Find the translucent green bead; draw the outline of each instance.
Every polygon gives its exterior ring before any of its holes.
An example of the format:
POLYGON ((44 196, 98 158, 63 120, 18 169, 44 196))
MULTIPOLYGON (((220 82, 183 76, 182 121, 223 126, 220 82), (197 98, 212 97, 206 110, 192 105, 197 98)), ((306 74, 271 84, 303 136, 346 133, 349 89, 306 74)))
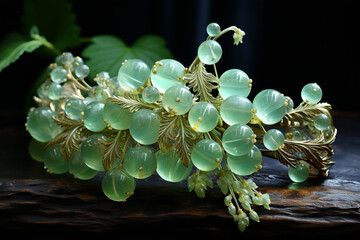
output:
POLYGON ((211 65, 217 63, 220 59, 222 55, 222 50, 221 46, 217 41, 213 40, 207 40, 200 44, 200 45, 198 49, 198 56, 201 62, 206 63, 204 64, 211 65))
POLYGON ((57 67, 52 70, 50 75, 51 79, 54 83, 58 83, 59 84, 63 83, 67 81, 67 70, 65 68, 61 67, 57 67))
POLYGON ((68 167, 68 163, 65 159, 62 150, 62 145, 60 144, 56 144, 46 150, 44 154, 44 165, 53 173, 58 174, 62 174, 67 172, 69 168, 68 167))
POLYGON ((220 24, 218 24, 214 22, 209 24, 208 24, 206 29, 207 33, 209 36, 214 37, 216 36, 220 33, 221 29, 219 25, 220 24))
POLYGON ((192 93, 184 86, 180 85, 176 85, 169 88, 164 92, 162 100, 164 108, 165 108, 167 112, 173 113, 176 115, 182 115, 189 111, 192 105, 193 101, 192 93))
POLYGON ((227 124, 232 125, 236 123, 241 123, 246 124, 252 119, 253 113, 253 107, 251 101, 246 98, 242 97, 238 95, 234 95, 225 99, 222 104, 220 108, 220 114, 222 118, 227 124))
POLYGON ((296 168, 290 167, 289 167, 288 171, 288 175, 290 179, 294 182, 303 182, 308 178, 309 174, 309 170, 307 166, 305 164, 301 163, 297 163, 296 166, 296 168))
POLYGON ((282 132, 276 129, 272 129, 268 131, 264 134, 263 141, 265 147, 270 150, 277 150, 281 148, 283 146, 285 138, 282 132))
POLYGON ((295 127, 291 127, 286 130, 286 138, 290 140, 297 141, 309 140, 309 136, 304 129, 295 127))
POLYGON ((105 195, 110 199, 114 201, 124 201, 132 195, 133 195, 136 185, 135 179, 127 174, 124 170, 120 169, 111 169, 103 176, 102 183, 102 189, 105 195))
POLYGON ((76 120, 80 120, 78 119, 82 118, 82 114, 84 114, 84 111, 86 106, 83 100, 79 99, 69 99, 65 104, 65 112, 67 116, 71 119, 76 120))
POLYGON ((141 146, 127 150, 126 155, 124 159, 123 166, 127 173, 134 178, 143 179, 150 177, 155 171, 157 166, 156 159, 155 155, 152 150, 147 147, 141 146))
POLYGON ((59 57, 59 59, 60 63, 66 67, 66 66, 70 66, 73 61, 74 58, 72 53, 70 52, 63 52, 59 57))
POLYGON ((162 178, 167 181, 172 182, 179 182, 185 179, 189 174, 192 169, 192 165, 191 161, 188 167, 184 166, 174 148, 165 152, 161 150, 157 151, 155 155, 156 155, 157 163, 157 172, 161 178, 162 178))
POLYGON ((96 86, 96 87, 92 88, 96 91, 94 91, 96 100, 101 102, 105 103, 108 97, 109 98, 111 96, 111 92, 109 88, 107 87, 96 86))
POLYGON ((47 142, 54 138, 61 130, 60 126, 56 124, 52 117, 57 115, 49 108, 47 107, 39 107, 37 108, 36 108, 29 114, 26 125, 29 132, 31 136, 35 139, 40 142, 47 142))
POLYGON ((228 166, 232 172, 241 176, 246 176, 251 174, 255 172, 258 168, 262 161, 262 155, 260 150, 255 146, 253 146, 251 150, 247 153, 243 155, 239 156, 228 155, 227 162, 228 166))
POLYGON ((44 82, 38 87, 37 92, 37 96, 41 98, 48 98, 48 90, 51 85, 54 82, 50 81, 46 81, 44 82))
POLYGON ((39 142, 34 139, 32 139, 29 144, 28 149, 29 155, 30 153, 31 158, 39 162, 43 162, 44 160, 44 156, 45 148, 46 144, 41 142, 39 142))
POLYGON ((242 124, 238 123, 232 125, 225 130, 223 134, 222 141, 225 151, 232 155, 236 156, 240 156, 245 154, 249 152, 252 148, 254 145, 255 140, 255 136, 252 130, 249 126, 242 124))
POLYGON ((75 69, 75 73, 77 77, 82 78, 84 78, 88 76, 90 72, 90 68, 87 65, 83 64, 79 64, 75 69))
POLYGON ((202 171, 211 171, 215 169, 216 167, 220 166, 221 160, 222 162, 223 154, 222 147, 216 142, 213 140, 208 139, 204 139, 196 143, 191 152, 191 158, 192 162, 196 167, 197 168, 202 171))
POLYGON ((190 111, 188 115, 188 119, 191 126, 195 131, 202 132, 206 132, 210 131, 215 128, 217 124, 219 119, 219 115, 217 110, 212 104, 205 102, 199 102, 193 106, 190 111))
POLYGON ((108 72, 99 72, 101 73, 97 73, 96 76, 94 80, 97 84, 98 86, 105 87, 108 85, 108 81, 110 80, 110 76, 108 72))
POLYGON ((103 111, 105 104, 101 102, 97 101, 94 101, 87 105, 84 111, 84 115, 83 119, 85 127, 91 131, 94 132, 98 132, 103 130, 106 126, 103 116, 103 111))
POLYGON ((318 84, 316 83, 309 83, 304 86, 301 91, 301 98, 307 103, 313 104, 317 104, 321 99, 323 94, 322 91, 322 90, 318 84))
POLYGON ((175 60, 171 59, 164 59, 157 62, 152 69, 151 74, 151 79, 152 85, 158 89, 160 93, 163 93, 169 88, 176 85, 183 85, 181 81, 184 76, 184 72, 185 68, 181 63, 175 60))
POLYGON ((142 93, 142 97, 144 100, 145 101, 149 103, 153 103, 159 100, 160 96, 159 90, 155 87, 153 86, 149 86, 145 88, 142 93))
POLYGON ((129 130, 132 137, 138 142, 144 145, 148 145, 156 143, 159 136, 160 122, 160 117, 151 110, 147 109, 142 109, 133 114, 131 118, 130 123, 129 130))
POLYGON ((106 141, 106 140, 105 136, 99 134, 95 134, 90 136, 86 139, 84 141, 81 145, 81 157, 84 163, 90 168, 97 171, 104 171, 104 167, 103 166, 102 161, 104 154, 105 148, 106 148, 103 144, 99 143, 98 139, 100 139, 104 141, 106 141))
POLYGON ((72 151, 69 162, 69 171, 77 178, 83 180, 88 180, 94 177, 97 173, 98 172, 88 167, 83 161, 81 155, 81 151, 79 150, 75 150, 73 151, 72 151))
POLYGON ((122 105, 119 105, 108 101, 105 104, 103 112, 103 117, 106 122, 113 128, 119 130, 124 130, 129 128, 130 124, 130 120, 133 114, 127 109, 122 108, 122 105))
POLYGON ((60 99, 62 95, 63 89, 63 88, 60 84, 54 83, 52 83, 48 89, 48 95, 49 99, 50 99, 55 101, 60 99))
POLYGON ((289 111, 293 110, 294 104, 293 100, 291 98, 287 96, 285 96, 285 100, 286 112, 291 112, 289 111))
POLYGON ((318 114, 314 119, 314 124, 315 128, 317 128, 319 130, 324 130, 328 129, 328 128, 330 125, 330 121, 329 117, 325 114, 321 113, 322 114, 318 114))
POLYGON ((140 87, 144 86, 145 82, 146 82, 150 75, 150 69, 145 62, 139 59, 132 59, 125 61, 119 70, 118 75, 118 81, 121 88, 126 91, 135 91, 140 87))
POLYGON ((225 99, 231 96, 236 95, 246 98, 249 94, 251 90, 252 85, 252 81, 244 71, 237 69, 230 69, 225 72, 220 76, 219 83, 220 86, 219 91, 221 97, 225 99))
POLYGON ((266 89, 258 93, 255 97, 253 101, 253 106, 255 110, 256 108, 256 116, 265 124, 271 125, 279 122, 284 117, 286 112, 286 108, 285 99, 282 94, 275 90, 270 89, 266 89))

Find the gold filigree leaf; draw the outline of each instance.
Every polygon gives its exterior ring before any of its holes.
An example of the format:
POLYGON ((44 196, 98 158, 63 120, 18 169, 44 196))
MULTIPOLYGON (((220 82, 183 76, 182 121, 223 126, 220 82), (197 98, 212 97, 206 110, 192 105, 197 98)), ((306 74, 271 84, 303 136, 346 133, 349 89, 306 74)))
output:
POLYGON ((158 105, 154 103, 148 103, 143 100, 139 95, 140 94, 124 93, 124 96, 113 96, 108 98, 108 101, 120 105, 122 105, 123 108, 128 108, 130 112, 135 112, 139 110, 144 108, 148 109, 152 109, 159 108, 159 105, 158 105))

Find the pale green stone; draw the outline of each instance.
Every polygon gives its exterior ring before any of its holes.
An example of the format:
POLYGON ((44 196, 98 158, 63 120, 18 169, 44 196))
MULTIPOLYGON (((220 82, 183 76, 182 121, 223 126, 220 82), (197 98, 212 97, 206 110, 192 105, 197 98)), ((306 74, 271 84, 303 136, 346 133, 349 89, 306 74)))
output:
POLYGON ((211 65, 217 63, 220 59, 222 55, 222 50, 221 46, 217 41, 213 40, 207 40, 200 44, 200 45, 198 49, 198 56, 201 62, 206 63, 204 64, 211 65))
POLYGON ((65 159, 62 150, 62 145, 60 144, 56 144, 47 149, 44 154, 44 165, 53 173, 58 174, 62 174, 67 172, 69 168, 68 163, 65 159))
POLYGON ((197 168, 202 171, 210 171, 214 170, 218 165, 219 167, 223 157, 223 153, 222 148, 218 143, 213 140, 208 139, 204 139, 196 143, 191 152, 191 158, 192 162, 195 166, 197 168))
POLYGON ((118 74, 118 81, 121 88, 125 91, 136 91, 139 87, 143 87, 150 75, 150 69, 145 62, 139 59, 128 59, 120 68, 118 74))
POLYGON ((153 103, 159 100, 160 96, 159 90, 155 87, 153 86, 149 86, 145 88, 142 93, 142 97, 144 100, 145 101, 149 103, 153 103))
POLYGON ((169 88, 164 92, 162 100, 163 104, 164 107, 166 111, 174 113, 176 115, 182 115, 189 111, 192 105, 193 101, 192 93, 184 86, 178 85, 169 88))
POLYGON ((317 104, 321 99, 323 94, 322 91, 322 90, 318 84, 316 83, 309 83, 304 86, 301 91, 301 96, 304 102, 312 104, 317 104))
POLYGON ((90 68, 87 65, 83 64, 79 64, 75 69, 75 73, 77 77, 82 78, 84 78, 88 76, 90 72, 90 68))
POLYGON ((242 176, 246 176, 251 174, 255 172, 255 171, 261 163, 262 161, 262 155, 260 150, 255 146, 253 146, 251 150, 247 153, 243 155, 239 156, 228 155, 227 162, 228 166, 232 172, 238 175, 242 176))
POLYGON ((225 99, 222 104, 220 108, 220 113, 222 118, 227 124, 232 125, 236 123, 241 123, 246 124, 252 119, 253 113, 252 111, 253 109, 252 103, 246 98, 242 97, 238 95, 234 95, 225 99))
POLYGON ((222 139, 223 146, 226 152, 227 152, 232 155, 236 156, 240 156, 245 154, 249 152, 252 148, 254 144, 253 140, 254 134, 252 130, 249 126, 242 124, 238 123, 230 126, 224 131, 222 139))
POLYGON ((163 93, 169 88, 176 85, 183 85, 181 81, 184 76, 184 72, 185 68, 181 63, 175 60, 171 59, 165 59, 158 61, 159 63, 158 65, 154 65, 154 66, 151 73, 151 79, 152 85, 158 89, 160 93, 163 93))
POLYGON ((76 150, 72 151, 69 162, 69 171, 77 178, 83 180, 88 180, 94 177, 97 173, 97 171, 90 168, 86 165, 82 159, 80 150, 76 150))
POLYGON ((99 143, 98 139, 100 139, 104 141, 106 141, 106 140, 105 136, 99 134, 95 134, 90 136, 86 139, 84 141, 81 145, 81 157, 84 163, 90 168, 97 171, 104 171, 104 167, 103 166, 102 161, 106 147, 103 144, 99 143))
POLYGON ((219 83, 220 86, 219 91, 221 97, 225 99, 231 96, 236 95, 246 98, 249 94, 251 90, 252 82, 244 71, 237 69, 230 69, 225 72, 220 76, 219 83))
POLYGON ((48 98, 55 101, 60 99, 62 95, 63 89, 63 88, 60 84, 54 83, 52 83, 48 89, 48 98))
POLYGON ((113 128, 119 130, 124 130, 129 128, 130 124, 130 120, 133 114, 127 109, 122 108, 122 105, 119 105, 108 101, 105 104, 103 112, 103 117, 106 122, 113 128))
POLYGON ((65 104, 65 112, 67 116, 71 119, 76 120, 80 120, 78 119, 82 118, 82 112, 83 114, 86 106, 83 100, 79 99, 69 99, 65 104))
POLYGON ((282 119, 285 115, 286 111, 285 99, 282 95, 282 94, 275 90, 270 89, 266 89, 258 93, 255 97, 253 101, 253 108, 256 109, 256 116, 265 124, 271 125, 277 123, 282 120, 282 119))
POLYGON ((315 128, 317 128, 319 130, 324 130, 328 129, 328 128, 330 125, 330 121, 329 117, 325 114, 321 113, 322 114, 318 114, 314 119, 314 124, 315 128))
POLYGON ((110 199, 114 201, 126 201, 126 199, 130 197, 134 192, 136 185, 135 179, 127 174, 124 170, 120 169, 111 169, 103 176, 102 183, 102 189, 105 195, 110 199))
POLYGON ((309 174, 309 170, 307 166, 305 164, 301 163, 297 163, 296 166, 296 168, 290 167, 289 167, 288 171, 288 175, 290 179, 294 182, 303 182, 308 178, 309 174))
POLYGON ((219 118, 219 114, 217 110, 212 104, 205 102, 198 102, 191 108, 189 113, 188 115, 188 119, 191 126, 195 131, 202 132, 206 132, 210 131, 215 128, 218 122, 219 118))
POLYGON ((106 126, 103 116, 103 111, 105 104, 101 102, 97 101, 94 101, 89 104, 86 107, 84 111, 84 115, 83 119, 85 127, 91 131, 94 132, 98 132, 103 130, 106 126))
POLYGON ((28 149, 29 155, 30 153, 31 158, 39 162, 43 162, 44 160, 44 156, 45 148, 46 144, 41 142, 39 142, 34 139, 32 139, 29 144, 28 149))
POLYGON ((133 177, 135 178, 142 179, 150 177, 155 171, 157 166, 156 159, 155 155, 152 150, 147 147, 141 146, 133 148, 127 150, 126 155, 124 159, 123 166, 128 174, 133 177))
POLYGON ((132 137, 138 142, 144 145, 148 145, 156 143, 159 136, 160 123, 160 119, 159 115, 148 109, 142 109, 133 114, 131 118, 130 123, 129 130, 132 137))
POLYGON ((284 143, 285 138, 282 132, 276 129, 271 129, 264 134, 263 141, 265 147, 270 150, 278 150, 284 143))
POLYGON ((286 96, 285 95, 285 99, 286 105, 285 103, 286 107, 286 112, 291 112, 289 111, 293 110, 294 106, 294 102, 293 101, 290 97, 286 96))
POLYGON ((95 88, 94 86, 95 92, 94 90, 96 100, 101 102, 105 103, 108 97, 109 98, 111 95, 112 91, 107 87, 96 86, 95 88))
POLYGON ((47 142, 53 139, 61 131, 61 127, 55 123, 55 122, 52 117, 57 115, 49 108, 47 107, 38 107, 33 110, 29 115, 27 121, 27 128, 31 136, 35 139, 40 142, 47 142))
POLYGON ((206 29, 207 33, 209 36, 213 37, 217 36, 220 32, 221 30, 220 25, 214 22, 209 24, 208 24, 206 29))
POLYGON ((44 82, 38 87, 37 92, 38 97, 43 98, 48 98, 48 90, 49 88, 53 82, 51 81, 46 81, 44 82))
POLYGON ((302 128, 295 127, 291 127, 286 130, 286 138, 290 140, 297 141, 309 140, 309 136, 306 131, 302 128))
POLYGON ((61 67, 55 67, 51 72, 50 76, 52 81, 59 84, 63 83, 67 81, 67 70, 65 68, 61 67))

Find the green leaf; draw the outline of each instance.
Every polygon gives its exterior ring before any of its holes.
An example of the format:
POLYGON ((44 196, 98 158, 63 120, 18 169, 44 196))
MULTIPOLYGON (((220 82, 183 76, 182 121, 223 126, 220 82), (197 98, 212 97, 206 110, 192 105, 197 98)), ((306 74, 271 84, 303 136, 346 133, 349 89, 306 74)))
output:
POLYGON ((120 67, 122 62, 127 59, 135 59, 133 58, 141 59, 151 68, 156 61, 167 58, 171 58, 172 56, 169 50, 165 46, 165 41, 160 37, 152 35, 144 36, 140 38, 130 47, 125 44, 122 40, 114 36, 106 35, 96 36, 92 38, 92 43, 83 51, 82 56, 88 58, 87 64, 91 70, 90 79, 94 78, 96 74, 102 71, 106 71, 110 73, 110 76, 116 76, 120 67))
POLYGON ((0 72, 5 68, 15 61, 25 52, 32 52, 44 44, 47 41, 43 38, 29 40, 25 40, 23 36, 18 33, 11 33, 13 34, 8 34, 5 38, 0 44, 0 72))
POLYGON ((24 27, 24 32, 27 33, 31 30, 34 25, 36 25, 40 33, 59 50, 62 51, 68 48, 76 46, 80 43, 80 27, 75 24, 76 18, 75 14, 72 13, 72 6, 67 0, 54 0, 50 1, 46 0, 24 0, 24 15, 22 16, 22 20, 24 27))

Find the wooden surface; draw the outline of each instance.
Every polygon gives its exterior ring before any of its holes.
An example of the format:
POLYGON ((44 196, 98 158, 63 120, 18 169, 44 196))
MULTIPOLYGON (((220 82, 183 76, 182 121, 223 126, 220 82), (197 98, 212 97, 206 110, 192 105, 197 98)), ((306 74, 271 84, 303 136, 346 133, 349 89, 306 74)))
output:
POLYGON ((204 199, 197 198, 195 194, 187 191, 186 182, 176 183, 165 182, 155 175, 145 180, 138 180, 134 195, 124 203, 111 202, 101 192, 101 173, 88 182, 75 179, 69 174, 58 175, 48 174, 41 165, 28 157, 27 146, 30 139, 23 127, 23 119, 18 119, 0 128, 0 149, 1 153, 0 170, 0 229, 4 232, 26 234, 28 238, 34 238, 39 236, 57 238, 71 237, 74 232, 92 236, 101 236, 117 233, 120 239, 123 234, 134 238, 173 237, 190 237, 199 234, 206 236, 254 237, 268 239, 283 236, 295 237, 325 236, 329 237, 346 236, 360 232, 360 174, 359 170, 360 158, 359 150, 360 144, 360 119, 336 117, 334 121, 339 133, 334 145, 335 154, 333 159, 336 163, 331 169, 329 177, 324 180, 312 179, 300 184, 291 183, 287 176, 287 168, 275 160, 267 158, 263 159, 263 168, 257 173, 252 178, 262 192, 269 193, 272 201, 270 211, 259 207, 255 208, 260 217, 260 224, 252 221, 245 233, 241 234, 232 218, 228 213, 223 201, 223 196, 218 187, 208 190, 204 199))

